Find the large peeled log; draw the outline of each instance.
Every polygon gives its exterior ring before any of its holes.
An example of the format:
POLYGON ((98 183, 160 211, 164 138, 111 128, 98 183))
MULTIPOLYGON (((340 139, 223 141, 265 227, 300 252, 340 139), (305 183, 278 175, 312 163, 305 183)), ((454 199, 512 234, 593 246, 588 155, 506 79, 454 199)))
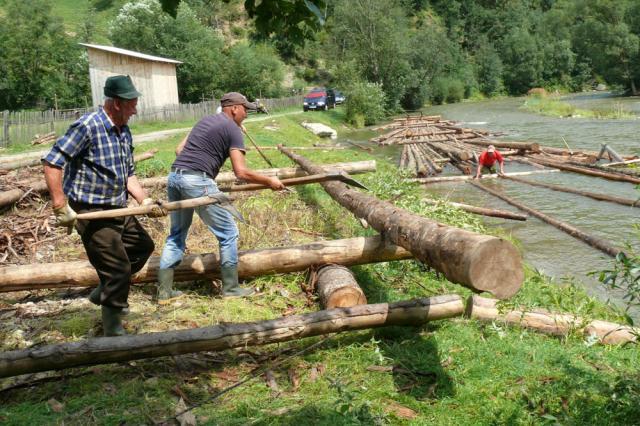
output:
MULTIPOLYGON (((413 258, 412 254, 403 248, 390 243, 379 236, 326 241, 321 241, 295 246, 253 250, 239 252, 239 277, 246 278, 279 273, 302 271, 314 265, 332 263, 346 266, 413 258)), ((59 288, 96 286, 99 281, 95 270, 87 260, 55 263, 14 266, 0 268, 0 292, 20 291, 41 288, 59 288)), ((187 255, 175 270, 175 282, 219 277, 219 257, 215 252, 199 255, 187 255)), ((133 283, 153 282, 157 280, 157 272, 159 265, 159 257, 152 257, 142 269, 131 278, 133 283)))
POLYGON ((330 309, 338 307, 347 307, 359 305, 367 303, 367 299, 352 273, 348 268, 340 265, 331 264, 320 267, 316 273, 316 290, 324 309, 330 309))
MULTIPOLYGON (((487 291, 499 298, 507 298, 513 296, 519 289, 524 279, 524 275, 520 253, 510 242, 492 236, 482 235, 443 224, 406 211, 392 204, 349 188, 343 182, 326 182, 321 184, 331 197, 357 217, 365 219, 368 224, 394 243, 409 250, 415 257, 442 273, 452 282, 461 284, 477 292, 487 291)), ((323 170, 305 158, 281 146, 281 151, 304 168, 309 173, 317 173, 323 170)))
POLYGON ((43 371, 90 365, 110 363, 204 351, 219 351, 231 348, 274 343, 339 332, 389 326, 418 326, 430 321, 463 315, 464 305, 462 298, 455 294, 406 301, 340 308, 251 323, 227 323, 211 327, 115 337, 96 338, 82 341, 36 347, 28 349, 0 353, 0 378, 43 371))

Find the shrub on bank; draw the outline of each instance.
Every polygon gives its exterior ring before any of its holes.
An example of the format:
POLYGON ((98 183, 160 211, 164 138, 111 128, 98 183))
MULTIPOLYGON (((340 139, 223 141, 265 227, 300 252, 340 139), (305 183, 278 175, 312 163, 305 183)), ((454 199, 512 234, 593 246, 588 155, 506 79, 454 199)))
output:
POLYGON ((361 127, 365 125, 371 125, 377 123, 385 117, 385 112, 384 108, 385 100, 385 94, 379 84, 363 82, 357 82, 350 86, 346 91, 345 113, 347 121, 357 127, 361 127))

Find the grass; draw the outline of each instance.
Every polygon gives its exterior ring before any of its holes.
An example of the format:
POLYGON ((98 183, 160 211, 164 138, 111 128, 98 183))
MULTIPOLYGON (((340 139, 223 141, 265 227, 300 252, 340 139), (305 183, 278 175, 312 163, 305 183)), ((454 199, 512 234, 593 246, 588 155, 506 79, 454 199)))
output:
POLYGON ((548 116, 567 118, 584 118, 607 119, 627 119, 636 118, 635 115, 625 110, 621 104, 616 107, 608 109, 579 109, 569 103, 561 101, 558 98, 550 96, 531 95, 526 97, 522 107, 528 111, 548 116))
MULTIPOLYGON (((640 417, 640 354, 634 345, 602 347, 575 333, 559 339, 503 324, 456 319, 438 321, 421 328, 395 327, 333 335, 313 350, 297 357, 292 354, 322 340, 318 338, 220 352, 179 356, 75 369, 52 381, 0 393, 0 424, 147 424, 170 420, 181 397, 188 406, 199 405, 193 411, 200 424, 257 425, 429 424, 456 425, 524 424, 629 424, 640 417), (258 366, 271 369, 279 390, 268 387, 261 376, 212 401, 211 396, 250 374, 258 366), (61 411, 53 411, 51 397, 63 404, 61 411), (299 376, 300 385, 296 388, 289 377, 299 376), (399 367, 392 371, 378 371, 380 366, 399 367)), ((155 285, 134 287, 130 297, 132 311, 125 323, 131 333, 192 328, 230 322, 253 321, 318 310, 317 302, 300 290, 307 280, 304 272, 256 278, 250 282, 264 294, 248 300, 223 300, 213 297, 212 282, 204 281, 181 285, 188 295, 175 305, 160 308, 151 301, 155 285)), ((240 226, 240 249, 293 245, 323 239, 375 234, 338 205, 317 184, 297 188, 295 196, 264 191, 237 203, 250 224, 240 226)), ((316 163, 377 159, 378 172, 357 176, 375 195, 421 215, 478 232, 491 233, 476 216, 442 205, 425 205, 417 188, 402 181, 394 164, 375 154, 352 150, 302 152, 316 163)), ((417 261, 405 261, 365 265, 352 268, 370 303, 388 302, 455 292, 467 298, 471 292, 446 280, 417 261)), ((73 340, 100 333, 98 311, 80 297, 74 310, 68 307, 56 314, 4 318, 0 324, 0 348, 4 351, 31 344, 73 340)), ((591 298, 574 282, 556 283, 528 267, 524 287, 513 300, 503 303, 504 309, 516 306, 537 307, 622 322, 622 314, 591 298)), ((326 113, 305 113, 246 123, 248 130, 260 145, 311 145, 319 140, 298 124, 303 120, 324 122, 345 133, 340 109, 326 113)), ((216 243, 201 222, 195 219, 188 242, 190 253, 217 251, 216 243)), ((167 172, 179 134, 172 138, 140 146, 160 148, 154 173, 167 172)), ((161 251, 168 220, 141 218, 161 251)), ((266 152, 277 168, 291 166, 290 160, 274 151, 266 152)), ((247 152, 247 161, 252 168, 266 167, 255 151, 247 152)), ((77 234, 61 239, 58 248, 80 246, 77 234)), ((0 296, 0 303, 20 303, 23 295, 10 293, 0 296)), ((44 290, 37 293, 49 299, 65 299, 64 295, 44 290)))

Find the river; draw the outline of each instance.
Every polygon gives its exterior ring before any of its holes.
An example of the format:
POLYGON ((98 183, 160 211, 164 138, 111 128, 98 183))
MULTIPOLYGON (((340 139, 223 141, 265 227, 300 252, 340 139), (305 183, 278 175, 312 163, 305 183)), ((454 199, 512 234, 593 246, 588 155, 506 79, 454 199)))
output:
MULTIPOLYGON (((429 107, 423 111, 430 115, 440 115, 446 119, 460 121, 462 126, 480 128, 506 133, 499 139, 537 142, 546 146, 564 147, 563 138, 572 149, 599 150, 601 143, 607 143, 621 154, 640 154, 640 119, 616 120, 548 117, 530 113, 520 108, 524 101, 523 97, 506 99, 461 103, 429 107)), ((604 300, 620 301, 620 293, 608 293, 597 280, 587 275, 591 271, 601 270, 612 266, 612 258, 536 218, 531 217, 525 222, 520 222, 489 218, 484 219, 489 227, 500 227, 520 242, 525 261, 540 271, 552 277, 559 283, 571 280, 582 284, 590 294, 604 300)), ((627 242, 639 250, 640 243, 631 226, 640 216, 640 209, 594 200, 576 195, 553 191, 510 181, 489 179, 482 182, 497 189, 529 206, 621 247, 627 242)), ((629 198, 639 198, 640 192, 631 184, 611 181, 572 173, 562 172, 527 176, 528 179, 629 198)), ((515 208, 469 185, 460 183, 442 183, 425 186, 425 192, 474 205, 517 211, 515 208)), ((570 95, 564 100, 584 109, 594 108, 621 107, 640 116, 640 98, 618 98, 604 93, 570 95)), ((505 168, 507 172, 531 170, 530 166, 507 161, 505 168)), ((458 169, 448 168, 444 174, 459 174, 458 169)), ((634 318, 640 316, 634 311, 634 318)))

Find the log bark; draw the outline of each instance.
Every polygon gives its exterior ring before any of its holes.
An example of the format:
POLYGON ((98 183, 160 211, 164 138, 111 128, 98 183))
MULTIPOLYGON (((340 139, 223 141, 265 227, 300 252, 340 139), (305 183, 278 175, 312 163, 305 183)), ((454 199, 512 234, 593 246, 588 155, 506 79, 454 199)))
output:
POLYGON ((473 155, 468 151, 463 150, 447 144, 439 142, 429 142, 428 145, 436 151, 445 156, 453 157, 457 160, 462 161, 467 161, 473 158, 473 155))
MULTIPOLYGON (((467 176, 469 175, 461 176, 448 176, 436 177, 422 178, 408 179, 407 181, 411 182, 427 184, 433 183, 450 182, 473 180, 475 176, 467 176)), ((552 169, 546 169, 542 170, 538 170, 522 172, 505 173, 504 176, 517 176, 530 175, 542 173, 551 173, 558 172, 558 170, 552 169)), ((495 174, 486 174, 482 175, 482 179, 492 179, 499 178, 499 175, 495 174)))
MULTIPOLYGON (((486 147, 493 144, 497 148, 505 148, 521 150, 525 150, 535 152, 540 152, 540 146, 538 143, 516 142, 501 141, 497 141, 477 139, 467 140, 466 139, 465 143, 486 147)), ((483 137, 482 135, 478 134, 479 137, 483 137)))
POLYGON ((159 149, 155 148, 152 149, 147 151, 143 153, 135 155, 134 158, 134 162, 139 162, 147 160, 153 158, 158 151, 159 153, 159 149))
POLYGON ((232 348, 275 343, 338 332, 390 326, 420 326, 430 321, 459 316, 464 312, 463 299, 457 295, 446 295, 388 304, 384 303, 332 309, 306 314, 250 323, 224 324, 210 327, 115 337, 96 338, 82 341, 44 346, 0 353, 0 378, 36 372, 165 356, 172 356, 203 351, 220 351, 232 348))
POLYGON ((599 320, 589 321, 571 314, 559 313, 554 313, 544 310, 529 311, 513 310, 506 312, 501 312, 497 307, 497 300, 473 295, 468 300, 465 313, 467 317, 485 321, 501 321, 511 325, 520 326, 549 334, 563 336, 573 331, 583 332, 586 336, 597 336, 601 344, 617 344, 637 341, 637 337, 640 333, 640 329, 635 329, 631 327, 599 320))
POLYGON ((622 251, 619 248, 615 247, 608 242, 604 240, 588 234, 583 231, 568 224, 551 217, 539 211, 529 207, 505 195, 500 192, 473 181, 469 181, 470 184, 489 193, 518 208, 563 231, 571 236, 584 242, 590 246, 602 251, 610 256, 615 257, 622 251))
MULTIPOLYGON (((488 291, 500 298, 508 298, 515 294, 522 284, 524 277, 520 253, 510 242, 494 237, 475 233, 442 224, 406 211, 389 203, 351 189, 341 182, 327 182, 321 184, 331 197, 359 218, 364 218, 371 227, 381 232, 393 242, 407 249, 417 258, 442 273, 452 282, 461 284, 475 291, 488 291), (495 277, 501 277, 499 282, 495 277)), ((282 152, 304 168, 307 172, 314 173, 321 169, 306 159, 282 147, 282 152)))
POLYGON ((368 303, 366 297, 349 268, 339 265, 329 264, 319 268, 316 273, 316 290, 323 308, 330 309, 340 307, 349 307, 368 303))
POLYGON ((470 205, 462 203, 453 202, 449 201, 441 201, 423 198, 426 203, 434 205, 438 204, 442 202, 458 208, 465 211, 479 215, 491 217, 495 217, 514 220, 527 221, 527 215, 525 215, 504 210, 484 208, 470 205))
MULTIPOLYGON (((403 248, 390 243, 379 236, 326 241, 321 241, 295 246, 243 251, 239 255, 239 277, 246 278, 272 274, 302 271, 314 265, 333 263, 348 266, 413 258, 412 254, 403 248)), ((55 263, 12 266, 0 268, 0 292, 6 292, 48 288, 89 287, 97 285, 99 281, 95 270, 87 260, 55 263)), ((219 278, 219 257, 217 253, 208 253, 200 255, 187 255, 175 271, 175 282, 219 278)), ((159 256, 150 259, 140 272, 131 277, 133 283, 156 282, 159 263, 159 256)))
POLYGON ((506 176, 507 179, 530 185, 550 189, 556 191, 570 193, 580 195, 600 201, 605 201, 618 204, 634 207, 640 206, 640 198, 635 200, 618 197, 610 196, 609 195, 574 189, 572 188, 538 182, 511 176, 512 177, 506 176))
POLYGON ((589 168, 565 164, 555 161, 551 161, 537 157, 528 157, 533 161, 542 165, 576 173, 604 178, 610 180, 633 183, 634 184, 640 184, 640 178, 618 174, 611 172, 607 172, 589 169, 589 168))
MULTIPOLYGON (((376 171, 376 164, 375 160, 364 161, 352 162, 329 164, 323 165, 327 172, 334 171, 344 171, 350 174, 357 174, 376 171)), ((256 172, 269 176, 275 176, 281 179, 306 176, 308 175, 301 167, 291 167, 289 168, 280 168, 256 170, 256 172)), ((18 201, 27 191, 20 189, 14 189, 9 191, 0 192, 0 207, 12 204, 18 201)), ((140 180, 141 185, 146 188, 166 186, 167 179, 166 175, 161 177, 147 178, 140 180)), ((237 179, 233 172, 221 172, 216 178, 217 184, 226 184, 235 182, 237 179)), ((30 190, 42 194, 48 193, 48 188, 45 182, 42 181, 32 185, 30 190)))

